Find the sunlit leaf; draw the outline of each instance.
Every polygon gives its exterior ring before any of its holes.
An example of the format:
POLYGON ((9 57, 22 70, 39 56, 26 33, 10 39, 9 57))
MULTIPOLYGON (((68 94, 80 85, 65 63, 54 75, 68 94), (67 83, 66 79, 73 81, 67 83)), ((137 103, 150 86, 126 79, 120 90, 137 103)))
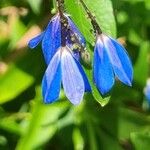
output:
POLYGON ((27 0, 32 9, 34 13, 39 13, 40 12, 40 8, 41 6, 42 0, 36 0, 36 3, 35 0, 27 0))
POLYGON ((82 136, 80 130, 76 128, 75 130, 74 128, 73 135, 74 149, 77 150, 83 150, 84 146, 84 141, 82 136))
POLYGON ((0 75, 0 104, 4 103, 11 100, 17 96, 30 86, 34 81, 33 77, 16 67, 17 66, 11 65, 8 69, 6 73, 2 75, 0 75))
POLYGON ((115 37, 116 35, 116 25, 114 16, 113 11, 112 3, 111 0, 85 0, 86 5, 88 6, 90 10, 94 15, 95 16, 97 21, 102 29, 102 31, 110 35, 115 37))

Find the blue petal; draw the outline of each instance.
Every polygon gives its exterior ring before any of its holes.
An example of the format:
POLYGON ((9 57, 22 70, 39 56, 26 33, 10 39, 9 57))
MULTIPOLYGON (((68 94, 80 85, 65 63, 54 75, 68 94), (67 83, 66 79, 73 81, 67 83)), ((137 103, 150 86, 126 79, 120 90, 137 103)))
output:
POLYGON ((147 86, 145 89, 145 94, 146 98, 150 103, 150 87, 148 88, 147 86))
POLYGON ((146 87, 144 89, 144 93, 146 97, 146 98, 148 101, 150 105, 150 79, 148 79, 147 82, 146 87))
POLYGON ((34 48, 41 42, 44 35, 44 32, 42 32, 42 33, 32 39, 28 42, 28 46, 32 49, 34 48))
POLYGON ((45 104, 46 103, 50 103, 56 101, 59 97, 60 90, 61 86, 61 70, 60 55, 60 51, 58 51, 54 56, 51 61, 50 64, 49 64, 42 81, 42 92, 45 104))
POLYGON ((106 37, 105 35, 105 42, 107 49, 108 54, 110 58, 113 68, 114 72, 118 79, 124 83, 125 84, 130 86, 132 85, 133 73, 132 65, 128 55, 127 52, 124 47, 115 40, 109 37, 106 37))
POLYGON ((80 72, 82 75, 84 82, 85 88, 85 92, 91 92, 91 87, 89 83, 88 79, 80 63, 78 63, 80 62, 75 59, 75 61, 78 67, 80 72))
POLYGON ((85 47, 86 44, 85 39, 81 32, 79 30, 71 19, 70 17, 66 16, 68 20, 69 25, 71 30, 75 33, 79 40, 81 45, 85 47))
POLYGON ((105 48, 102 41, 100 40, 102 39, 98 39, 94 50, 94 57, 93 68, 94 72, 93 70, 94 81, 100 93, 103 95, 110 91, 110 90, 112 87, 114 83, 114 75, 112 67, 108 56, 105 48))
POLYGON ((42 48, 45 60, 48 65, 53 56, 56 52, 59 47, 60 47, 61 43, 61 36, 60 23, 60 19, 59 15, 56 15, 49 23, 46 29, 45 34, 42 41, 42 48))
POLYGON ((65 93, 67 97, 70 101, 72 104, 76 105, 80 103, 80 102, 83 98, 84 92, 85 90, 84 81, 79 69, 78 68, 77 64, 76 64, 75 60, 72 55, 69 48, 67 47, 63 47, 62 50, 61 64, 62 72, 62 78, 63 86, 65 93))
POLYGON ((80 54, 78 50, 73 50, 73 55, 75 59, 79 61, 80 59, 80 54))

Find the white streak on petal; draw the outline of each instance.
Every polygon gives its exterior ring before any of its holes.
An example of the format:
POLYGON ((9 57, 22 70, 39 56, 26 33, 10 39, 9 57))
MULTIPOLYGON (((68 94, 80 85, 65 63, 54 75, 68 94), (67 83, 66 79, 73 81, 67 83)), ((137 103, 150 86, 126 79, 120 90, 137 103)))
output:
POLYGON ((83 98, 84 93, 85 89, 84 82, 83 78, 71 53, 68 47, 63 47, 62 50, 61 64, 62 72, 62 77, 63 87, 67 97, 71 102, 72 103, 75 105, 79 104, 80 102, 83 98))

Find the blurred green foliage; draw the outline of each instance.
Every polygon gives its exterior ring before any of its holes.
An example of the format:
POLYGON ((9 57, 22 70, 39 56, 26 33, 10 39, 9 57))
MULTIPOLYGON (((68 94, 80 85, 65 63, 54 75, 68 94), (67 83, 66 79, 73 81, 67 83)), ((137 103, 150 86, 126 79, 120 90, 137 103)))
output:
MULTIPOLYGON (((110 93, 111 97, 103 99, 93 85, 93 94, 86 94, 82 103, 78 106, 72 106, 65 97, 62 90, 59 101, 53 104, 46 105, 42 103, 41 90, 41 84, 42 76, 46 68, 40 46, 35 50, 29 50, 26 43, 33 37, 43 30, 51 17, 52 17, 51 10, 53 10, 55 1, 49 0, 1 0, 0 3, 0 150, 47 150, 51 149, 56 150, 82 150, 86 149, 93 150, 148 150, 150 146, 150 113, 148 104, 143 94, 143 89, 147 80, 149 67, 148 64, 148 56, 150 52, 150 0, 84 0, 87 5, 96 17, 99 24, 105 33, 117 38, 121 43, 125 45, 133 62, 134 70, 134 82, 132 88, 127 87, 118 82, 110 93)), ((94 38, 91 31, 92 27, 80 3, 76 0, 65 0, 65 6, 66 12, 70 14, 72 19, 84 35, 87 42, 87 48, 90 52, 92 57, 94 38)), ((84 68, 92 84, 92 70, 85 66, 84 68)))

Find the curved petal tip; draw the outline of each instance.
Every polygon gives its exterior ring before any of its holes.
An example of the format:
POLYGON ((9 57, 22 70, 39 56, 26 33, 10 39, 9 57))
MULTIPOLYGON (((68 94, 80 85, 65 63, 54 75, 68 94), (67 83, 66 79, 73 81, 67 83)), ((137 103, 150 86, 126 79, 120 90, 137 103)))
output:
POLYGON ((29 46, 32 50, 34 48, 41 42, 44 35, 44 32, 42 32, 42 33, 32 39, 28 42, 28 48, 29 46))

